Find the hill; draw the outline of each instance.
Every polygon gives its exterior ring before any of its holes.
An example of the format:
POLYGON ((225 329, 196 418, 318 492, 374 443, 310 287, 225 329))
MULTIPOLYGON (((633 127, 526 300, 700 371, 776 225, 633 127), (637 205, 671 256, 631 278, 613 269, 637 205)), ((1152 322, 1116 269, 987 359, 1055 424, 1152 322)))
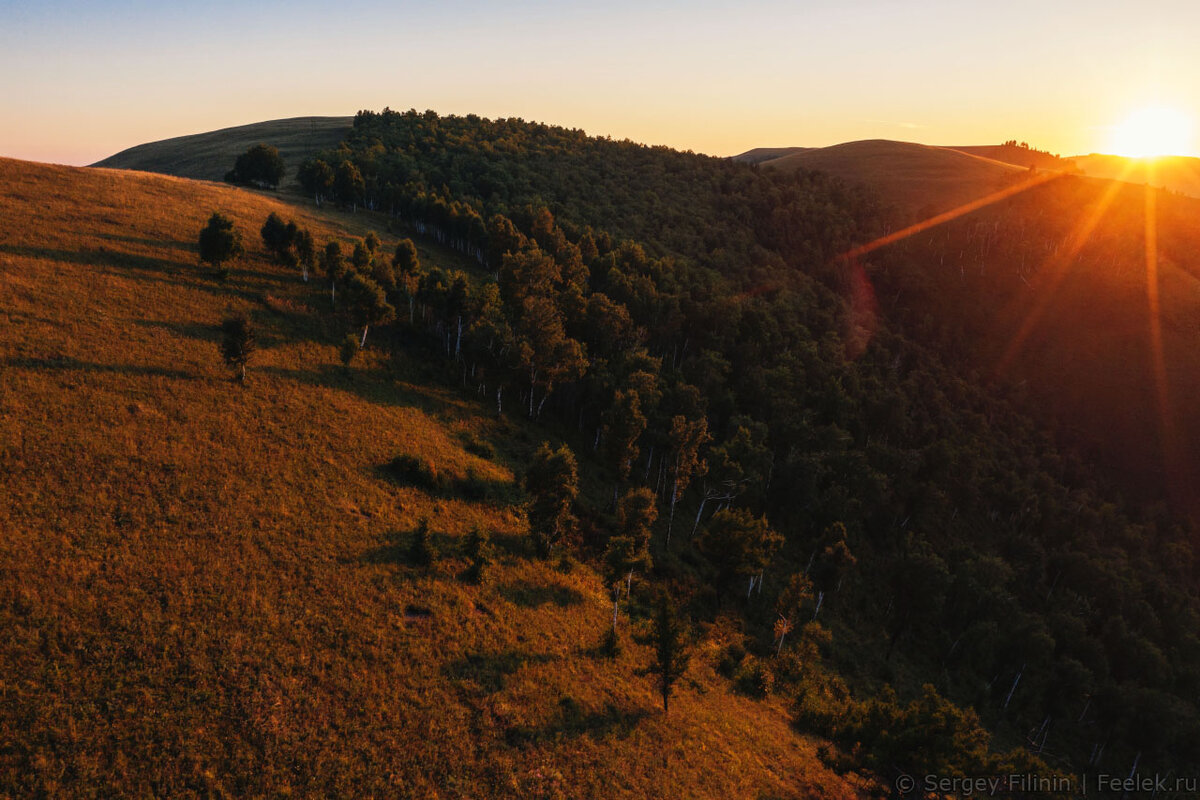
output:
MULTIPOLYGON (((308 735, 321 745, 301 774, 308 793, 330 793, 364 774, 363 762, 396 764, 403 786, 455 794, 646 794, 694 795, 712 770, 740 776, 712 784, 718 793, 837 794, 848 788, 809 759, 891 783, 895 775, 1044 773, 1052 767, 1075 773, 1190 770, 1200 761, 1200 621, 1194 529, 1186 518, 1118 492, 1020 396, 1020 381, 991 382, 968 360, 992 298, 985 283, 960 296, 942 266, 957 259, 960 284, 977 262, 1012 286, 1017 241, 1035 266, 1089 238, 1096 198, 1028 192, 1029 212, 995 240, 999 220, 971 215, 886 247, 859 246, 890 231, 869 196, 822 172, 768 169, 535 123, 385 110, 361 113, 335 152, 345 179, 322 187, 327 207, 383 211, 329 216, 328 222, 415 232, 423 261, 372 259, 366 241, 354 243, 351 272, 329 255, 330 276, 307 287, 254 252, 227 284, 161 257, 106 260, 108 244, 71 231, 71 213, 146 247, 171 233, 167 219, 149 237, 128 234, 156 217, 131 190, 81 183, 77 196, 13 179, 13 203, 25 203, 6 242, 18 281, 60 261, 142 271, 161 266, 174 285, 204 285, 198 298, 166 297, 145 339, 120 339, 110 326, 139 317, 86 306, 107 284, 65 280, 83 314, 24 284, 12 374, 39 391, 14 389, 10 418, 45 423, 1 452, 19 471, 20 554, 5 611, 21 633, 8 651, 24 681, 9 730, 88 712, 90 743, 163 738, 196 761, 200 701, 222 708, 224 773, 273 792, 308 735), (172 389, 167 420, 198 439, 123 435, 124 413, 141 420, 140 384, 113 386, 78 409, 85 382, 52 383, 60 366, 111 364, 119 376, 182 315, 186 375, 214 359, 213 302, 255 308, 265 350, 245 389, 218 376, 181 389, 172 373, 151 376, 172 389), (647 632, 663 597, 676 604, 695 653, 670 716, 651 714, 647 632), (499 552, 488 587, 465 585, 462 530, 476 521, 492 529, 499 552), (66 326, 101 330, 118 352, 67 358, 34 349, 66 326), (334 364, 336 348, 384 299, 398 312, 393 322, 371 323, 371 345, 349 369, 334 364), (73 548, 100 566, 70 562, 69 596, 35 587, 42 556, 73 548), (193 688, 158 729, 151 714, 109 725, 105 714, 193 688), (781 785, 767 774, 800 731, 829 741, 798 740, 795 769, 812 783, 781 785), (408 555, 427 512, 444 558, 426 570, 408 555), (216 587, 201 569, 175 570, 171 560, 195 539, 208 545, 216 587), (222 633, 220 643, 177 621, 173 589, 222 633), (70 427, 91 408, 105 412, 103 439, 70 427), (604 616, 620 623, 620 654, 603 645, 604 616), (779 744, 747 762, 760 732, 779 744), (407 757, 395 729, 424 737, 407 757), (138 479, 120 483, 103 470, 110 461, 138 479), (164 641, 156 631, 178 625, 190 638, 164 641), (220 595, 249 621, 221 617, 220 595), (113 589, 118 607, 88 592, 113 589), (544 439, 571 449, 532 451, 544 439), (239 643, 268 642, 267 657, 239 643), (90 690, 114 701, 89 707, 90 690)), ((14 775, 80 734, 38 724, 14 775)), ((1138 307, 1152 295, 1130 280, 1092 298, 1138 307)), ((173 207, 157 189, 149 195, 195 231, 205 215, 173 207)), ((1146 249, 1129 223, 1109 257, 1146 249)), ((257 195, 204 184, 209 198, 260 203, 257 195)), ((1025 304, 1054 296, 1055 260, 1040 291, 1025 304)), ((267 206, 238 219, 251 230, 267 206)))
POLYGON ((350 129, 352 121, 351 117, 298 117, 256 123, 163 140, 136 146, 108 157, 92 166, 152 172, 211 181, 220 181, 233 166, 235 159, 253 145, 264 143, 278 148, 287 168, 284 185, 295 185, 297 168, 304 159, 321 150, 335 146, 350 129))
POLYGON ((1188 157, 1163 157, 1152 159, 1135 159, 1113 155, 1092 154, 1069 159, 1080 172, 1093 177, 1120 180, 1135 184, 1145 184, 1200 198, 1200 158, 1188 157))
POLYGON ((775 159, 798 152, 802 152, 811 149, 803 147, 779 147, 777 148, 755 148, 732 157, 731 160, 741 163, 755 164, 775 159))
POLYGON ((982 197, 1004 188, 1020 178, 1024 172, 1013 165, 945 148, 885 140, 866 140, 806 150, 762 162, 763 167, 777 169, 794 169, 800 167, 829 173, 851 183, 867 185, 876 191, 884 202, 897 207, 904 218, 928 217, 982 197))
MULTIPOLYGON (((546 432, 494 417, 493 405, 442 387, 428 351, 400 346, 409 336, 380 331, 349 370, 336 354, 349 322, 328 312, 328 285, 275 265, 263 254, 256 232, 269 211, 297 219, 323 240, 363 234, 363 216, 314 213, 233 188, 166 177, 0 160, 0 295, 0 530, 0 795, 22 796, 280 796, 607 797, 852 796, 852 784, 820 764, 814 740, 794 732, 783 704, 735 695, 714 671, 719 634, 703 637, 668 717, 662 714, 650 679, 636 673, 650 658, 648 647, 631 640, 615 661, 594 653, 612 613, 608 593, 590 568, 533 559, 514 481, 546 432), (224 284, 197 267, 194 239, 212 209, 224 210, 244 234, 248 252, 224 284), (217 355, 218 323, 230 312, 246 312, 259 330, 259 348, 245 385, 233 383, 217 355), (426 490, 380 469, 398 455, 419 456, 453 481, 495 487, 485 495, 426 490), (497 554, 491 577, 482 588, 461 581, 463 538, 473 525, 492 531, 497 554), (426 571, 404 557, 420 518, 428 518, 441 559, 426 571)), ((422 241, 419 256, 431 267, 458 267, 458 256, 422 241)))
POLYGON ((1041 170, 1063 170, 1069 168, 1068 163, 1059 156, 1027 146, 1009 142, 999 145, 967 146, 954 146, 949 148, 968 154, 1018 166, 1026 169, 1033 168, 1041 170))

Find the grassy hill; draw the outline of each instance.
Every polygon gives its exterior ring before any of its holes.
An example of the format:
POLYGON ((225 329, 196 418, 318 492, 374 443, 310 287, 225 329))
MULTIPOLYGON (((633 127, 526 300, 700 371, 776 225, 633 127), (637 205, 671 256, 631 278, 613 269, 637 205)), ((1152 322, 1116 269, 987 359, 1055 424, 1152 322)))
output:
POLYGON ((135 146, 104 159, 93 166, 152 172, 219 182, 232 167, 236 158, 257 143, 265 143, 278 148, 288 170, 284 180, 285 186, 294 184, 297 169, 304 159, 318 151, 335 146, 350 129, 352 121, 351 117, 299 117, 287 119, 268 121, 164 140, 135 146))
POLYGON ((812 149, 803 147, 778 147, 776 148, 755 148, 732 157, 731 160, 743 163, 756 164, 780 158, 795 153, 812 149))
MULTIPOLYGON (((328 291, 267 260, 256 232, 271 210, 311 227, 318 240, 362 234, 372 220, 293 208, 251 192, 168 177, 0 160, 0 321, 0 628, 0 796, 849 797, 856 786, 821 766, 816 742, 795 733, 783 703, 735 696, 713 668, 721 638, 716 627, 702 637, 669 716, 662 715, 650 678, 637 673, 651 659, 648 648, 630 639, 616 661, 596 655, 611 606, 591 568, 533 560, 513 483, 545 431, 495 419, 489 407, 440 388, 422 351, 370 346, 348 371, 336 356, 346 325, 327 313, 328 291), (488 481, 505 500, 477 501, 397 483, 379 469, 398 454, 423 455, 449 476, 488 481), (248 252, 226 283, 217 282, 196 265, 195 236, 213 209, 225 211, 244 234, 248 252), (217 354, 219 320, 235 310, 250 315, 261 342, 245 385, 233 383, 217 354), (499 555, 490 581, 480 588, 462 583, 461 540, 473 524, 492 530, 499 555), (442 558, 428 571, 407 565, 405 553, 421 517, 427 517, 442 558)), ((458 268, 449 252, 421 244, 423 262, 458 268)))
POLYGON ((964 153, 1010 164, 1027 169, 1031 167, 1038 169, 1061 170, 1066 167, 1061 158, 1048 152, 1035 149, 1027 146, 1023 147, 1015 144, 1006 143, 999 145, 962 146, 954 146, 950 148, 964 153))
POLYGON ((884 202, 893 205, 906 217, 918 216, 926 217, 974 200, 1008 186, 1023 174, 1019 168, 1010 164, 945 148, 885 140, 868 140, 800 151, 762 162, 763 166, 776 169, 794 169, 799 167, 827 172, 852 183, 866 185, 876 190, 884 202))
POLYGON ((1166 157, 1154 159, 1135 159, 1112 155, 1093 154, 1074 157, 1070 160, 1080 172, 1094 177, 1121 180, 1136 184, 1145 184, 1200 198, 1200 159, 1191 157, 1166 157))

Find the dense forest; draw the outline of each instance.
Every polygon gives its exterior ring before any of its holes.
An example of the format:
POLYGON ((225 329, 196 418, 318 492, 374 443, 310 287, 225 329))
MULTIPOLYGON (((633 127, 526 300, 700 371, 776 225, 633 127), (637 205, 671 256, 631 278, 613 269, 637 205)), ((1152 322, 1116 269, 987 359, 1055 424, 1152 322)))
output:
MULTIPOLYGON (((1200 767, 1200 637, 1191 528, 1159 507, 1121 500, 1093 471, 950 352, 958 319, 926 320, 936 286, 906 289, 927 305, 877 303, 867 270, 838 256, 887 226, 871 197, 817 173, 778 171, 522 121, 362 111, 344 142, 300 167, 301 183, 314 199, 389 214, 395 226, 454 247, 483 268, 473 275, 424 269, 403 241, 393 256, 364 240, 349 254, 308 246, 307 262, 330 282, 330 302, 363 336, 372 324, 392 324, 398 340, 417 341, 444 364, 447 379, 495 404, 497 413, 535 418, 566 436, 581 464, 597 476, 573 502, 529 514, 544 554, 568 546, 606 566, 617 610, 645 616, 664 590, 699 624, 732 625, 740 635, 726 655, 729 676, 750 692, 794 696, 796 725, 833 739, 845 755, 883 775, 1025 770, 1122 773, 1200 767)), ((539 470, 563 469, 567 455, 546 452, 539 470)), ((910 262, 933 256, 914 243, 903 254, 910 262)))

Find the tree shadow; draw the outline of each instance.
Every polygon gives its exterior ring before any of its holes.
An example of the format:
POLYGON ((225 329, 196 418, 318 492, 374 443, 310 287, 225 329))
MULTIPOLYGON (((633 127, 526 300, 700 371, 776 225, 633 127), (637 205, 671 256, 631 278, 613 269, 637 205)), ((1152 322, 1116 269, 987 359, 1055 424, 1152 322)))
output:
POLYGON ((509 649, 494 653, 478 653, 470 654, 445 666, 443 670, 444 674, 463 688, 485 695, 495 694, 504 688, 509 677, 514 674, 527 664, 540 664, 552 661, 554 656, 509 649))
POLYGON ((96 235, 106 240, 124 242, 168 249, 179 250, 185 252, 193 252, 197 242, 191 241, 182 241, 150 238, 101 233, 96 235))
POLYGON ((193 322, 176 322, 153 320, 135 320, 136 324, 143 327, 161 330, 183 337, 216 343, 222 340, 222 334, 219 326, 193 322))
POLYGON ((577 605, 583 602, 583 596, 577 591, 569 587, 550 585, 540 585, 525 581, 506 585, 499 588, 499 593, 502 597, 515 605, 526 608, 539 608, 543 606, 552 604, 562 608, 577 605))
MULTIPOLYGON (((416 528, 406 531, 396 531, 385 534, 383 543, 367 550, 358 558, 358 562, 372 564, 387 564, 419 567, 410 562, 409 553, 415 538, 416 528)), ((438 558, 458 557, 460 546, 457 538, 445 533, 431 531, 429 533, 430 546, 438 558)))
MULTIPOLYGON (((0 253, 87 266, 95 266, 155 273, 170 276, 178 276, 186 274, 197 274, 200 269, 195 262, 114 251, 103 247, 96 249, 87 248, 76 251, 8 244, 0 244, 0 253)), ((244 268, 235 264, 230 266, 232 277, 249 278, 274 284, 284 282, 286 278, 277 274, 244 268)))
POLYGON ((438 407, 433 398, 397 384, 393 381, 386 381, 373 378, 360 372, 352 372, 345 367, 328 364, 323 364, 313 369, 299 369, 271 366, 260 367, 260 371, 310 386, 339 389, 353 393, 363 399, 380 405, 416 408, 429 413, 435 412, 438 407))
POLYGON ((589 735, 596 739, 627 738, 644 718, 648 717, 650 712, 642 708, 624 709, 610 702, 601 710, 585 712, 573 697, 560 697, 558 713, 544 724, 536 726, 519 726, 508 729, 505 733, 506 742, 511 746, 531 745, 546 739, 555 739, 564 735, 574 737, 589 735))
POLYGON ((52 356, 48 357, 9 357, 0 362, 4 366, 39 370, 76 371, 141 376, 151 376, 193 380, 203 377, 185 371, 149 365, 127 364, 104 364, 89 362, 66 356, 52 356))

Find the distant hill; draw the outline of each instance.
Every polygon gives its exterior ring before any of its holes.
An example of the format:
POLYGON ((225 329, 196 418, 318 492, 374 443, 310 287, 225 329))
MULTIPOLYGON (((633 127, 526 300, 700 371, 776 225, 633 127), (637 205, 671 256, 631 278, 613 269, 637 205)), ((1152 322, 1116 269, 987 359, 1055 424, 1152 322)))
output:
POLYGON ((827 172, 850 182, 867 185, 875 189, 885 203, 893 205, 905 216, 928 216, 974 200, 1005 187, 1021 176, 1023 170, 1015 165, 947 148, 887 140, 865 140, 826 147, 803 150, 762 162, 764 167, 779 169, 807 168, 827 172))
POLYGON ((732 161, 751 164, 756 164, 775 159, 798 152, 812 149, 804 147, 778 147, 776 148, 755 148, 732 157, 732 161))
POLYGON ((1075 165, 1080 172, 1093 177, 1116 179, 1138 184, 1148 184, 1182 194, 1200 197, 1200 158, 1188 157, 1166 157, 1154 159, 1135 159, 1119 156, 1099 154, 1073 157, 1069 161, 1075 165))
POLYGON ((305 158, 324 149, 335 147, 352 126, 353 117, 298 117, 244 125, 138 145, 104 159, 92 166, 153 172, 196 179, 220 181, 232 167, 235 159, 253 145, 263 143, 278 147, 287 168, 284 185, 294 184, 297 168, 305 158))
POLYGON ((979 156, 1025 168, 1033 167, 1039 169, 1062 169, 1067 168, 1066 160, 1056 155, 1026 146, 1021 146, 1007 143, 1000 145, 963 146, 954 146, 950 148, 971 155, 979 156))

